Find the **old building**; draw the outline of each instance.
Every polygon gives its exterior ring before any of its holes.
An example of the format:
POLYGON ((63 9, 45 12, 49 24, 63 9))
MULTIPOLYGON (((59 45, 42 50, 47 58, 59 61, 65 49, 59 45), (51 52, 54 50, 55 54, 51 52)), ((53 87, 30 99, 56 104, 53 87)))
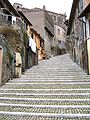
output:
POLYGON ((86 0, 76 0, 78 1, 73 1, 71 12, 69 20, 69 23, 67 33, 68 38, 67 40, 69 43, 70 47, 70 51, 71 59, 75 62, 81 67, 89 74, 90 74, 89 65, 89 48, 90 50, 89 45, 89 23, 88 25, 89 18, 88 13, 89 15, 89 10, 88 12, 89 8, 88 7, 90 3, 90 1, 86 0))
MULTIPOLYGON (((66 19, 66 15, 65 14, 61 14, 49 11, 47 11, 49 15, 50 15, 54 22, 54 36, 52 48, 53 55, 60 55, 66 53, 66 36, 67 26, 65 24, 66 19)), ((43 9, 45 9, 45 6, 43 6, 43 9)))
POLYGON ((37 34, 39 33, 34 29, 33 28, 33 27, 27 18, 25 14, 20 11, 18 11, 22 18, 23 19, 25 20, 27 24, 26 25, 27 28, 26 29, 29 41, 30 42, 26 42, 29 44, 26 49, 26 57, 25 58, 26 62, 25 62, 27 67, 25 68, 30 68, 30 66, 37 65, 38 64, 38 60, 41 60, 46 58, 45 48, 44 45, 44 41, 40 35, 41 34, 37 34), (32 47, 35 46, 35 49, 32 47), (29 50, 31 51, 28 51, 29 50), (29 54, 31 55, 28 55, 29 54))
POLYGON ((41 36, 44 40, 46 53, 48 58, 49 57, 50 57, 52 53, 51 52, 51 47, 53 42, 54 32, 54 26, 53 21, 47 12, 41 9, 36 8, 34 9, 33 9, 28 12, 26 9, 26 12, 24 8, 23 11, 26 15, 27 17, 30 16, 30 18, 29 18, 31 21, 35 29, 41 36))
POLYGON ((35 61, 36 51, 35 52, 35 53, 32 51, 29 45, 29 39, 32 25, 31 23, 27 18, 21 11, 16 11, 19 13, 20 17, 21 18, 24 25, 22 29, 23 29, 22 33, 23 31, 23 39, 24 43, 21 51, 22 59, 22 69, 24 73, 25 71, 25 70, 33 66, 33 65, 37 65, 35 64, 39 62, 37 61, 38 62, 33 62, 35 61))
POLYGON ((15 51, 19 51, 20 49, 21 44, 19 43, 21 43, 19 33, 19 25, 17 28, 19 15, 13 7, 8 0, 0 0, 0 60, 1 66, 0 70, 1 68, 0 73, 0 85, 4 83, 10 79, 12 79, 15 75, 15 51), (17 25, 16 22, 16 17, 17 19, 17 25))
POLYGON ((23 72, 25 72, 25 70, 33 66, 34 65, 38 64, 38 60, 37 51, 36 49, 35 53, 32 51, 30 46, 29 45, 29 39, 30 35, 29 33, 30 27, 33 25, 30 22, 24 15, 21 11, 16 11, 13 6, 12 6, 8 0, 0 0, 0 64, 1 62, 0 71, 0 84, 3 84, 10 79, 12 79, 14 77, 20 77, 23 72), (36 57, 33 57, 34 56, 36 57))
POLYGON ((69 21, 68 30, 67 31, 67 35, 69 35, 70 49, 70 53, 71 57, 73 60, 73 61, 78 63, 79 64, 80 64, 79 57, 79 48, 78 50, 79 46, 79 42, 82 41, 83 37, 81 40, 82 34, 81 36, 82 31, 82 27, 83 23, 82 22, 78 20, 79 12, 80 8, 79 10, 79 2, 77 1, 78 2, 73 1, 73 3, 70 16, 69 21))
POLYGON ((86 0, 84 0, 83 3, 83 10, 79 16, 79 19, 83 19, 85 24, 85 33, 84 31, 85 41, 84 39, 85 43, 84 41, 83 54, 84 54, 83 59, 84 63, 83 64, 84 66, 87 60, 87 67, 86 65, 87 71, 87 73, 90 74, 90 1, 86 0), (86 45, 86 49, 85 47, 86 45), (85 59, 86 58, 88 59, 85 59))
POLYGON ((14 7, 17 9, 21 10, 21 8, 24 13, 32 23, 34 28, 41 36, 44 39, 45 43, 45 47, 47 54, 47 56, 56 55, 58 55, 66 53, 66 32, 67 28, 65 24, 66 19, 66 15, 64 14, 60 14, 46 10, 45 6, 43 6, 43 9, 37 8, 30 9, 26 8, 23 8, 22 4, 14 3, 14 7))
POLYGON ((15 8, 20 10, 21 8, 23 12, 31 22, 33 24, 33 28, 38 32, 44 41, 45 45, 45 49, 46 51, 47 57, 50 57, 52 53, 51 52, 51 47, 53 42, 54 32, 54 23, 50 16, 47 12, 46 10, 38 8, 31 9, 23 8, 21 4, 21 7, 20 4, 16 3, 14 5, 15 8))
POLYGON ((36 41, 36 45, 38 52, 38 60, 41 60, 46 59, 46 54, 45 50, 44 41, 40 35, 41 34, 36 33, 38 32, 36 31, 32 28, 31 29, 31 38, 34 39, 35 43, 36 41))

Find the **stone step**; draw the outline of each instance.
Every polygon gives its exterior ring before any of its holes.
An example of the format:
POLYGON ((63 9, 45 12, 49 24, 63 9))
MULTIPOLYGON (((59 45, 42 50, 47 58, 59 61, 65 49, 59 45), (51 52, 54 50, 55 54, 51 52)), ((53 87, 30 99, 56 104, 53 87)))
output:
POLYGON ((56 94, 57 92, 59 94, 64 93, 62 94, 67 93, 79 93, 77 94, 82 93, 90 93, 90 89, 52 89, 54 90, 50 89, 0 89, 1 94, 2 93, 6 92, 5 93, 11 92, 12 94, 13 92, 16 93, 32 93, 30 94, 34 93, 38 94, 43 93, 47 93, 45 94, 50 93, 56 94))
POLYGON ((48 81, 49 82, 45 82, 39 81, 41 82, 33 82, 35 83, 31 82, 8 82, 4 85, 44 85, 42 84, 47 85, 74 85, 72 84, 77 85, 84 85, 82 84, 87 85, 87 84, 90 85, 90 81, 86 82, 79 82, 78 81, 76 82, 71 81, 73 82, 67 82, 69 81, 63 82, 64 81, 58 82, 58 80, 56 84, 56 81, 52 82, 48 81))
POLYGON ((20 104, 33 105, 59 105, 57 106, 62 105, 73 105, 71 106, 76 105, 82 105, 80 106, 86 105, 90 105, 90 99, 48 99, 34 98, 16 98, 4 97, 0 97, 0 103, 16 104, 20 104))
MULTIPOLYGON (((69 74, 73 75, 76 74, 74 75, 78 74, 76 75, 81 75, 81 73, 84 77, 85 76, 89 77, 89 75, 87 75, 84 71, 80 71, 76 70, 78 71, 71 70, 73 71, 69 71, 67 68, 66 72, 64 69, 64 71, 60 68, 56 70, 50 69, 52 68, 48 69, 47 68, 43 69, 39 70, 41 69, 39 69, 31 71, 33 70, 31 70, 27 72, 24 72, 26 73, 22 75, 30 75, 28 74, 32 75, 34 75, 32 74, 37 75, 42 73, 46 75, 53 75, 52 74, 53 73, 55 75, 62 75, 60 74, 69 75, 67 74, 71 75, 69 74), (58 70, 58 74, 57 72, 58 70), (49 74, 49 73, 50 73, 50 74, 49 74)), ((47 67, 48 67, 48 66, 47 65, 47 67)))
POLYGON ((90 88, 90 84, 25 84, 27 85, 23 84, 19 85, 21 84, 14 84, 16 85, 11 84, 9 85, 7 84, 1 87, 4 89, 6 88, 13 89, 11 88, 16 89, 57 89, 55 88, 60 89, 80 89, 78 88, 82 89, 86 88, 90 88))
POLYGON ((75 94, 74 93, 72 94, 37 94, 33 93, 35 94, 25 93, 0 93, 0 97, 9 97, 14 98, 12 97, 17 98, 23 98, 21 97, 26 98, 37 98, 50 99, 86 99, 90 98, 90 94, 88 93, 83 94, 85 93, 82 94, 80 93, 78 94, 79 93, 75 94))
MULTIPOLYGON (((22 83, 20 84, 25 83, 23 84, 28 83, 32 83, 30 84, 35 83, 70 83, 68 82, 73 83, 78 83, 85 84, 83 83, 88 84, 89 83, 90 85, 90 80, 89 79, 87 80, 62 80, 64 79, 60 80, 31 80, 27 79, 29 80, 25 79, 27 80, 23 79, 19 79, 19 81, 17 78, 16 80, 12 80, 8 82, 8 84, 11 83, 9 84, 13 83, 11 84, 16 83, 14 84, 20 83, 18 84, 22 83)), ((6 82, 6 84, 7 84, 7 83, 6 82)))
POLYGON ((27 113, 23 112, 6 112, 2 111, 0 112, 1 118, 2 120, 2 118, 7 119, 12 119, 13 118, 19 120, 27 120, 25 119, 29 120, 33 119, 31 120, 63 120, 61 119, 66 120, 85 120, 90 118, 90 114, 55 114, 51 113, 53 114, 47 113, 31 113, 25 112, 27 113))
MULTIPOLYGON (((23 80, 27 80, 25 81, 29 80, 33 81, 31 80, 36 81, 34 80, 40 81, 38 80, 42 81, 44 81, 42 80, 47 81, 51 80, 49 81, 53 80, 51 81, 56 80, 58 81, 59 80, 63 80, 67 81, 65 80, 69 81, 67 80, 75 81, 73 80, 78 81, 90 81, 90 78, 85 78, 87 77, 81 78, 74 77, 70 78, 53 78, 55 77, 51 78, 33 78, 29 77, 25 77, 23 78, 15 79, 12 81, 16 80, 16 81, 23 80)), ((11 81, 13 80, 9 80, 11 81)))
POLYGON ((55 76, 65 75, 65 76, 68 76, 68 75, 82 75, 82 76, 85 76, 90 78, 89 75, 87 75, 86 73, 82 73, 82 72, 68 72, 68 71, 67 72, 62 72, 57 70, 57 71, 53 71, 53 70, 51 72, 49 72, 49 70, 44 71, 42 70, 40 71, 38 70, 38 71, 35 71, 35 72, 33 71, 34 72, 30 71, 30 72, 23 74, 23 77, 24 75, 39 75, 39 74, 43 73, 43 75, 48 75, 49 77, 50 75, 55 75, 55 76), (58 73, 57 73, 58 72, 58 73), (50 74, 49 74, 50 73, 50 74))
POLYGON ((57 76, 58 75, 54 76, 56 75, 31 75, 27 74, 29 75, 23 75, 23 79, 24 77, 29 78, 27 77, 34 78, 44 78, 42 77, 47 78, 54 78, 52 77, 57 78, 61 78, 59 77, 64 78, 71 78, 75 77, 80 78, 86 78, 84 77, 89 78, 90 78, 90 77, 85 76, 81 75, 68 75, 70 74, 66 75, 62 74, 57 76))
POLYGON ((32 105, 18 104, 11 104, 3 103, 1 104, 0 105, 0 111, 8 112, 6 111, 11 112, 21 112, 28 113, 26 112, 31 113, 46 113, 51 114, 49 113, 60 114, 68 114, 66 115, 71 114, 79 114, 77 115, 82 114, 89 114, 90 108, 90 106, 62 106, 48 105, 32 105))
POLYGON ((26 108, 47 108, 60 109, 71 109, 69 108, 74 109, 74 108, 77 109, 77 108, 84 109, 90 109, 90 105, 72 105, 74 106, 70 105, 33 105, 27 104, 29 105, 25 104, 15 104, 9 103, 11 104, 5 103, 0 103, 0 107, 19 107, 23 108, 21 107, 26 108))
POLYGON ((4 89, 0 88, 0 93, 29 93, 34 94, 32 93, 39 94, 74 94, 72 93, 78 94, 82 93, 83 94, 90 93, 90 89, 89 88, 87 89, 88 88, 82 89, 9 89, 11 88, 4 89))
POLYGON ((66 75, 64 74, 69 75, 77 75, 75 74, 79 75, 83 74, 81 75, 89 77, 85 72, 81 71, 75 71, 77 72, 73 71, 73 72, 67 70, 67 71, 55 70, 51 70, 53 71, 48 70, 44 71, 46 70, 40 70, 42 71, 38 70, 34 72, 34 71, 25 72, 24 76, 25 75, 30 75, 28 74, 32 75, 34 75, 32 74, 37 75, 42 73, 46 75, 51 75, 52 75, 53 72, 53 75, 58 75, 57 76, 62 74, 66 75), (58 71, 58 73, 56 72, 58 71), (49 73, 50 73, 51 74, 49 74, 49 73))
POLYGON ((78 79, 82 80, 86 79, 87 81, 89 79, 90 81, 90 78, 88 77, 83 76, 85 77, 82 76, 69 76, 71 77, 63 76, 56 77, 56 76, 51 77, 45 76, 35 76, 37 77, 33 76, 34 77, 30 76, 23 76, 22 80, 23 79, 28 79, 35 80, 33 79, 38 80, 36 79, 41 80, 51 80, 56 79, 57 80, 61 79, 70 80, 68 79, 73 80, 78 80, 78 79))
POLYGON ((46 98, 48 99, 42 98, 16 98, 12 97, 14 98, 6 97, 0 97, 0 101, 1 99, 4 100, 24 100, 25 101, 26 100, 31 101, 29 100, 34 101, 39 101, 37 100, 42 101, 72 101, 70 102, 74 101, 78 101, 76 102, 81 101, 79 102, 83 101, 85 102, 86 101, 90 101, 89 97, 88 99, 54 99, 46 98))
POLYGON ((64 56, 60 56, 44 61, 40 61, 38 66, 35 66, 26 71, 26 73, 20 78, 16 78, 10 81, 0 88, 0 119, 3 120, 54 120, 89 120, 90 118, 90 76, 86 75, 86 73, 74 63, 71 61, 68 55, 62 55, 64 56))

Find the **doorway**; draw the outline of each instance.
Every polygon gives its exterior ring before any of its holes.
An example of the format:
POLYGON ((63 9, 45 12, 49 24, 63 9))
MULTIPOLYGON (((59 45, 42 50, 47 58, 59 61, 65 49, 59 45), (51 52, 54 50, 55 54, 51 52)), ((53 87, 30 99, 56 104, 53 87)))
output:
POLYGON ((3 50, 1 45, 0 47, 0 85, 1 85, 2 73, 2 64, 3 54, 3 50))

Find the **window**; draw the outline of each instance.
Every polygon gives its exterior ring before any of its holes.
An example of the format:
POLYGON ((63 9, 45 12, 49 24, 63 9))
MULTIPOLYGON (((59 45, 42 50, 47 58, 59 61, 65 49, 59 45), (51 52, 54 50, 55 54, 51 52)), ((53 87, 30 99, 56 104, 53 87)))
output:
POLYGON ((12 21, 12 17, 10 16, 8 16, 8 21, 12 22, 10 21, 12 21))
POLYGON ((54 16, 54 21, 56 21, 56 16, 54 16))
POLYGON ((58 40, 58 44, 61 44, 61 42, 62 41, 58 40))
POLYGON ((12 17, 10 16, 8 16, 8 24, 11 24, 12 20, 12 17))
POLYGON ((51 15, 52 20, 53 19, 53 15, 51 15))
POLYGON ((3 19, 5 23, 6 21, 6 16, 4 14, 3 19))
POLYGON ((33 40, 33 33, 31 33, 31 37, 33 40))
POLYGON ((89 20, 89 37, 90 35, 90 18, 89 20))
POLYGON ((19 8, 19 6, 16 7, 19 8))
POLYGON ((42 47, 44 47, 44 42, 42 41, 40 41, 40 47, 44 48, 42 47))
POLYGON ((58 29, 58 35, 60 35, 60 29, 58 29))
POLYGON ((28 24, 24 22, 24 26, 25 30, 28 30, 28 24))

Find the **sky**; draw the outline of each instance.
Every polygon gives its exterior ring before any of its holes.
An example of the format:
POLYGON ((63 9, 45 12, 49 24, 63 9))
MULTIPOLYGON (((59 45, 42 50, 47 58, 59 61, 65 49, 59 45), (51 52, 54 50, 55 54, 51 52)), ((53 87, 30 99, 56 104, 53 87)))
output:
POLYGON ((24 5, 23 6, 23 7, 30 8, 30 9, 33 8, 38 7, 39 8, 43 8, 43 5, 45 5, 47 11, 48 10, 54 12, 63 14, 66 13, 68 19, 70 14, 72 3, 73 0, 9 0, 12 5, 14 5, 12 4, 16 2, 24 5))

